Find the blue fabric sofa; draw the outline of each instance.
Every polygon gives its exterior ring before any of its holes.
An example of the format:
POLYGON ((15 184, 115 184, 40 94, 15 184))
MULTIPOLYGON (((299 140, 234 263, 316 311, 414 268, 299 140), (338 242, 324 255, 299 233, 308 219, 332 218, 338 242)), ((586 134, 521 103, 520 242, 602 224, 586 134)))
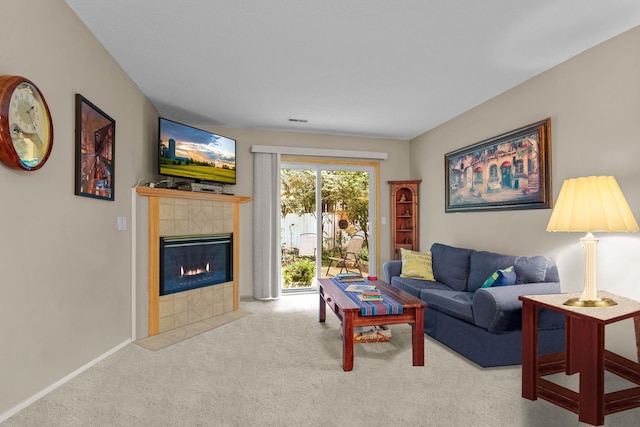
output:
MULTIPOLYGON (((428 304, 424 316, 425 333, 474 362, 483 367, 514 365, 521 364, 522 303, 517 299, 521 295, 560 293, 559 276, 555 260, 542 256, 513 256, 456 247, 436 243, 431 246, 433 271, 436 281, 420 280, 400 277, 403 261, 397 260, 384 262, 383 269, 387 282, 419 298, 428 304), (517 281, 511 286, 481 288, 486 279, 497 270, 504 269, 514 265, 517 281)), ((564 351, 565 323, 563 314, 544 309, 538 312, 538 354, 545 354, 564 351)))

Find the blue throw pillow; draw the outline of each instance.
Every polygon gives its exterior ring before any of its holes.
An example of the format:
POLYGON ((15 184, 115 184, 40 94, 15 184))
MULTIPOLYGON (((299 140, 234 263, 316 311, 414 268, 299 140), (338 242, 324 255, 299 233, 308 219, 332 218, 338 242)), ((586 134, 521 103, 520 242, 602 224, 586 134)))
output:
POLYGON ((510 286, 515 284, 516 278, 516 274, 513 265, 505 269, 498 270, 491 274, 483 284, 481 288, 495 287, 502 286, 510 286))

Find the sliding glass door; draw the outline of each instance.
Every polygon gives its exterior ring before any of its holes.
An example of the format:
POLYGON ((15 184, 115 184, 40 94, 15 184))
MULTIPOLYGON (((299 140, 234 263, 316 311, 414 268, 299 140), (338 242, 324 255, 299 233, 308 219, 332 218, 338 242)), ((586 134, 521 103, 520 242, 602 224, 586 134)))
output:
POLYGON ((281 286, 284 292, 316 290, 316 277, 331 277, 342 272, 354 272, 366 275, 368 271, 375 271, 375 256, 369 256, 369 248, 375 248, 375 216, 375 188, 374 169, 370 166, 354 164, 301 163, 281 162, 281 234, 282 268, 281 286))

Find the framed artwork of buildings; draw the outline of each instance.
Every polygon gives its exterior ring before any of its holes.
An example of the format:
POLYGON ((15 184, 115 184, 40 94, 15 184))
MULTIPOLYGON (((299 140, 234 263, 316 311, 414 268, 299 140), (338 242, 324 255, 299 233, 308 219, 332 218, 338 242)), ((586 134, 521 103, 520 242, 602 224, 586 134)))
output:
POLYGON ((550 118, 543 120, 503 134, 445 154, 445 193, 446 197, 445 212, 491 210, 534 209, 551 208, 551 147, 550 118))

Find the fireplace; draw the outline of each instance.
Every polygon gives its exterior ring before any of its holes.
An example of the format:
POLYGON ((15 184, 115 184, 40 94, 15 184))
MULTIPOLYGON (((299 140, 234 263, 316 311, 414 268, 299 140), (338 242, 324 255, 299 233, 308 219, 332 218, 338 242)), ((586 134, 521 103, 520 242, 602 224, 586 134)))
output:
POLYGON ((160 237, 160 296, 176 293, 232 281, 233 277, 233 233, 225 234, 194 235, 184 236, 168 236, 160 237))

